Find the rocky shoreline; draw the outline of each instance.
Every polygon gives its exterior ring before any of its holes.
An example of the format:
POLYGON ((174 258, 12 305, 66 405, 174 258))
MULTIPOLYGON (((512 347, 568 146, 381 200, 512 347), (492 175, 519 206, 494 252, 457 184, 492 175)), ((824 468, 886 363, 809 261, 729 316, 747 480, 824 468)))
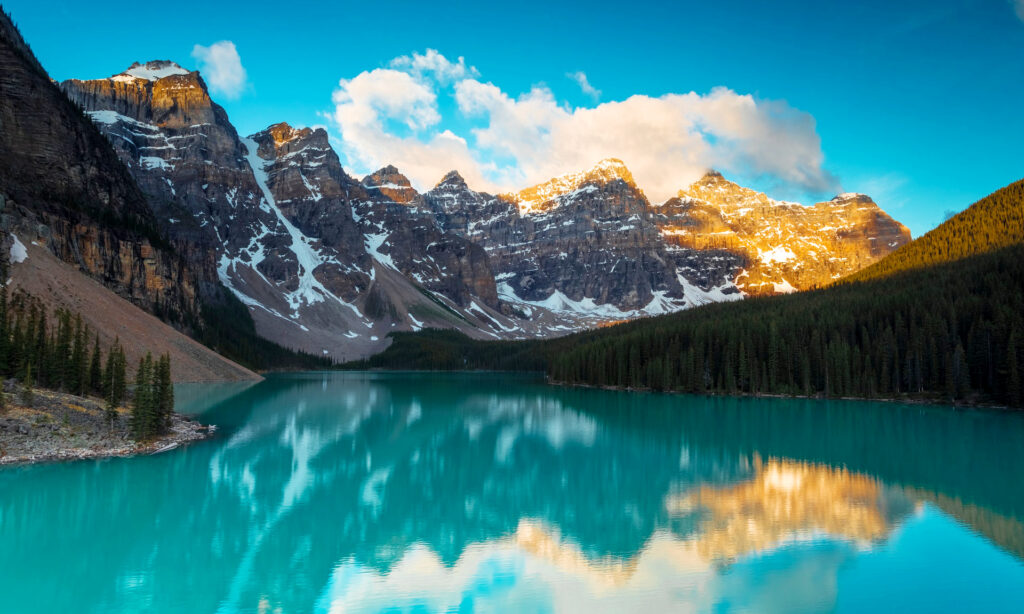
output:
POLYGON ((157 453, 170 450, 190 442, 206 439, 214 434, 216 427, 203 425, 181 414, 173 413, 171 427, 166 434, 154 440, 139 442, 133 440, 128 429, 129 409, 118 408, 118 416, 113 426, 106 421, 103 400, 36 389, 30 407, 24 404, 20 394, 6 393, 6 409, 0 409, 0 465, 9 465, 115 457, 157 453))

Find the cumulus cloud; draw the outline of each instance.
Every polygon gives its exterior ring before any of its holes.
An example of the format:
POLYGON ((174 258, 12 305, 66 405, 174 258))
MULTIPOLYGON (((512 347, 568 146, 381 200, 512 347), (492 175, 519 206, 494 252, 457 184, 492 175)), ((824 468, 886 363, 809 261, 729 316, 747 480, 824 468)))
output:
POLYGON ((406 70, 419 77, 432 76, 444 84, 470 77, 479 76, 476 67, 467 66, 463 57, 458 57, 456 62, 452 62, 436 50, 428 48, 424 54, 414 53, 410 56, 401 56, 391 61, 389 66, 401 70, 406 70))
POLYGON ((653 203, 665 200, 712 168, 732 175, 759 179, 787 193, 822 194, 839 190, 838 180, 824 168, 824 157, 813 117, 780 101, 762 100, 721 87, 703 95, 694 92, 656 97, 636 95, 623 100, 573 108, 557 100, 549 88, 540 85, 514 97, 492 83, 481 80, 462 58, 453 63, 430 49, 425 54, 400 57, 384 68, 365 72, 339 83, 331 116, 340 133, 341 149, 356 172, 368 172, 393 163, 420 189, 428 189, 450 169, 459 169, 473 188, 500 192, 521 189, 561 174, 588 168, 605 157, 622 158, 653 203))
POLYGON ((600 98, 601 91, 591 85, 586 74, 582 71, 578 71, 569 73, 565 75, 577 83, 584 94, 590 96, 596 100, 600 98))
POLYGON ((209 46, 195 45, 191 54, 198 62, 200 71, 205 80, 213 90, 229 98, 238 98, 247 86, 247 73, 242 65, 241 60, 234 43, 230 41, 219 41, 209 46))
POLYGON ((1011 0, 1017 16, 1024 22, 1024 0, 1011 0))

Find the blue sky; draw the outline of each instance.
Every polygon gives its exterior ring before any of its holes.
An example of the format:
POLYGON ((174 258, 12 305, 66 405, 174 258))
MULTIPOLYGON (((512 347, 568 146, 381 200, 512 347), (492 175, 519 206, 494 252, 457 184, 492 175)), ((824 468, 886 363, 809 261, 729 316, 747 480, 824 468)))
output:
POLYGON ((699 166, 719 166, 731 178, 779 197, 811 202, 839 190, 866 192, 918 236, 980 197, 1024 175, 1024 5, 1008 0, 811 3, 797 2, 602 3, 371 3, 250 2, 234 3, 47 2, 16 0, 4 4, 52 78, 101 78, 120 72, 135 60, 172 59, 190 69, 200 68, 193 47, 231 40, 245 69, 244 86, 214 94, 243 136, 277 122, 327 126, 347 168, 359 175, 388 157, 423 187, 445 167, 477 166, 463 173, 481 188, 508 187, 618 150, 654 201, 672 186, 684 187, 699 166), (427 58, 431 48, 462 73, 413 72, 413 53, 427 58), (420 94, 390 106, 390 92, 410 93, 395 70, 411 74, 420 94), (599 93, 586 93, 571 75, 580 70, 599 93), (663 113, 674 120, 648 134, 642 122, 656 123, 663 113), (354 127, 351 119, 368 110, 375 114, 364 126, 354 127), (546 144, 530 144, 533 133, 546 144))

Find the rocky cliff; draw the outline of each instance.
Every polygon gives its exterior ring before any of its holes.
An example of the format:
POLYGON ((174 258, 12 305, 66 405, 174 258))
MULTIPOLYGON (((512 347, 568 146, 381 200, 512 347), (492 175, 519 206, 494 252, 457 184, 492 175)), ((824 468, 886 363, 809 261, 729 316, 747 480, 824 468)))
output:
POLYGON ((344 359, 360 357, 384 347, 389 331, 449 326, 481 338, 513 338, 557 335, 612 321, 662 313, 757 294, 812 287, 874 261, 909 239, 909 233, 865 197, 850 194, 810 207, 775 201, 710 174, 663 205, 652 205, 621 160, 610 159, 513 194, 495 195, 474 191, 456 171, 449 172, 433 189, 420 194, 398 168, 387 166, 358 180, 345 172, 324 130, 277 125, 240 139, 224 111, 210 97, 202 77, 169 61, 141 63, 107 79, 63 82, 62 87, 105 133, 148 197, 161 229, 175 241, 201 246, 197 253, 213 252, 219 279, 249 307, 260 333, 280 343, 344 359))
POLYGON ((499 293, 505 301, 529 312, 536 308, 577 315, 577 319, 595 316, 606 321, 666 312, 708 302, 740 297, 728 278, 740 264, 741 258, 725 251, 689 249, 664 242, 649 203, 623 162, 611 158, 586 171, 568 174, 514 194, 495 196, 471 191, 457 173, 450 173, 425 197, 444 227, 485 247, 499 282, 499 293))
POLYGON ((0 206, 3 210, 2 226, 47 246, 51 252, 136 304, 178 322, 194 321, 198 314, 202 294, 216 292, 217 279, 213 260, 202 254, 190 259, 160 235, 158 222, 145 197, 102 134, 48 77, 6 15, 0 15, 0 206))
POLYGON ((666 242, 676 246, 701 250, 718 249, 742 255, 744 268, 736 274, 735 284, 746 294, 767 294, 808 289, 821 286, 865 267, 910 241, 909 230, 880 209, 869 197, 861 194, 841 194, 829 201, 809 206, 774 200, 761 193, 737 185, 716 172, 710 172, 658 208, 655 220, 666 242))
POLYGON ((493 312, 499 304, 486 253, 474 243, 442 230, 408 181, 392 168, 359 181, 346 174, 323 129, 293 128, 283 122, 241 139, 222 108, 213 101, 201 76, 166 60, 134 65, 109 79, 64 81, 62 88, 106 134, 147 195, 164 231, 172 238, 213 250, 218 277, 250 310, 260 333, 281 344, 344 359, 360 356, 383 346, 390 329, 453 325, 481 337, 502 329, 485 318, 482 330, 477 315, 460 312, 472 308, 493 312))

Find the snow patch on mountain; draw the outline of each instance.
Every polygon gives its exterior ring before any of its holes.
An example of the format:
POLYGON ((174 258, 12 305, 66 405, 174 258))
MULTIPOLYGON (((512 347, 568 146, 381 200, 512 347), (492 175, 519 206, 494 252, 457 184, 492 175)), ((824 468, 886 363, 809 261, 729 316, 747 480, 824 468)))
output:
POLYGON ((12 243, 9 252, 9 260, 11 264, 15 264, 24 262, 28 258, 27 249, 15 234, 11 233, 12 243))
POLYGON ((116 81, 130 81, 136 79, 142 79, 150 81, 155 81, 173 75, 184 75, 190 72, 173 62, 163 61, 152 61, 144 64, 136 63, 122 73, 110 78, 116 81))

